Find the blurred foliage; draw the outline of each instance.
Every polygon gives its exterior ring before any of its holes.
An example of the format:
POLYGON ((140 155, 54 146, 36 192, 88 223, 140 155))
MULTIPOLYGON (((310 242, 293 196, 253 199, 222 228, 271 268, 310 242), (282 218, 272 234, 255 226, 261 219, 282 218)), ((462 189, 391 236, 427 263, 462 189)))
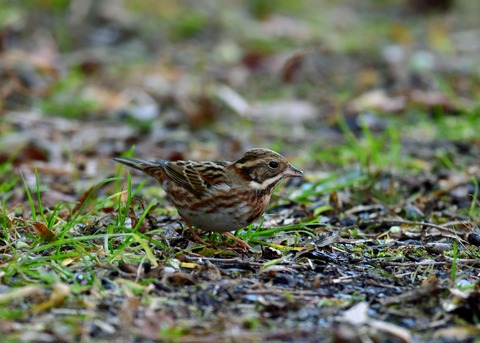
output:
POLYGON ((66 77, 61 78, 51 86, 47 95, 43 96, 39 103, 39 107, 43 113, 54 116, 59 116, 69 118, 79 118, 84 117, 90 113, 99 109, 99 106, 92 100, 87 99, 81 95, 84 79, 83 74, 77 71, 71 70, 66 77))

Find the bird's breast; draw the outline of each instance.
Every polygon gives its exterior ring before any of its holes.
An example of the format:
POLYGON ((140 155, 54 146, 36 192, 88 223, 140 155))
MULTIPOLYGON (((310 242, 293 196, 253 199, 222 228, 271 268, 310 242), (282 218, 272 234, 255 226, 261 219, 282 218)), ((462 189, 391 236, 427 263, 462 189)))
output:
POLYGON ((260 195, 253 191, 232 191, 228 192, 221 192, 206 198, 201 199, 197 199, 189 204, 181 203, 174 203, 181 217, 186 219, 193 226, 207 231, 224 232, 236 230, 247 226, 261 217, 269 204, 270 196, 260 195))

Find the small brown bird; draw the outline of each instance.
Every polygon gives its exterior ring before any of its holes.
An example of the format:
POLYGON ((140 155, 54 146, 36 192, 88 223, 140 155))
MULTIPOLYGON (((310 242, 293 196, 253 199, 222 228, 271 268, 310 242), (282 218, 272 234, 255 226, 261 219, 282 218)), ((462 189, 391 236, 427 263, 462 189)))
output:
POLYGON ((247 243, 228 232, 245 227, 260 218, 267 208, 274 188, 282 181, 290 177, 299 177, 304 173, 291 165, 285 157, 271 150, 259 148, 247 150, 243 157, 234 162, 222 161, 168 161, 162 160, 148 161, 132 158, 113 158, 118 162, 142 171, 159 181, 167 196, 189 228, 195 227, 207 231, 220 232, 236 241, 245 249, 250 249, 247 243))

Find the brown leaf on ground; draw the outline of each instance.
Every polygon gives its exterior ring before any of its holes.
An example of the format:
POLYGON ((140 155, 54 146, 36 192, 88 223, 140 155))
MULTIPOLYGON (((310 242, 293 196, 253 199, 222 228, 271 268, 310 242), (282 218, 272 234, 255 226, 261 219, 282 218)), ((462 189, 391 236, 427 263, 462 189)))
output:
POLYGON ((55 233, 54 233, 44 224, 40 222, 34 222, 31 226, 37 235, 41 237, 43 240, 48 242, 52 241, 55 237, 55 233))
POLYGON ((73 216, 79 212, 85 204, 88 198, 89 199, 91 194, 93 194, 93 192, 95 189, 95 185, 92 186, 84 192, 78 200, 77 203, 71 212, 71 216, 73 216))
POLYGON ((48 157, 48 153, 43 149, 33 142, 30 142, 18 148, 18 144, 15 148, 16 150, 12 153, 11 151, 7 152, 0 152, 0 164, 10 161, 16 166, 27 163, 33 161, 47 161, 48 157))
POLYGON ((162 282, 173 285, 178 286, 193 285, 197 283, 197 282, 196 278, 184 272, 180 271, 176 272, 171 272, 165 273, 162 279, 162 282))

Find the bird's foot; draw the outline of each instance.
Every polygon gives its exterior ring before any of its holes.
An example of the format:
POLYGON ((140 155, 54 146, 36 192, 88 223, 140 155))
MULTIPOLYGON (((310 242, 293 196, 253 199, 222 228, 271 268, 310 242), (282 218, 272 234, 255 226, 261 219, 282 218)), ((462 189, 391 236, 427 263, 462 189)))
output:
POLYGON ((232 234, 233 233, 227 232, 223 232, 222 234, 225 236, 230 238, 240 245, 241 248, 247 251, 250 250, 251 250, 251 248, 246 242, 232 234))

